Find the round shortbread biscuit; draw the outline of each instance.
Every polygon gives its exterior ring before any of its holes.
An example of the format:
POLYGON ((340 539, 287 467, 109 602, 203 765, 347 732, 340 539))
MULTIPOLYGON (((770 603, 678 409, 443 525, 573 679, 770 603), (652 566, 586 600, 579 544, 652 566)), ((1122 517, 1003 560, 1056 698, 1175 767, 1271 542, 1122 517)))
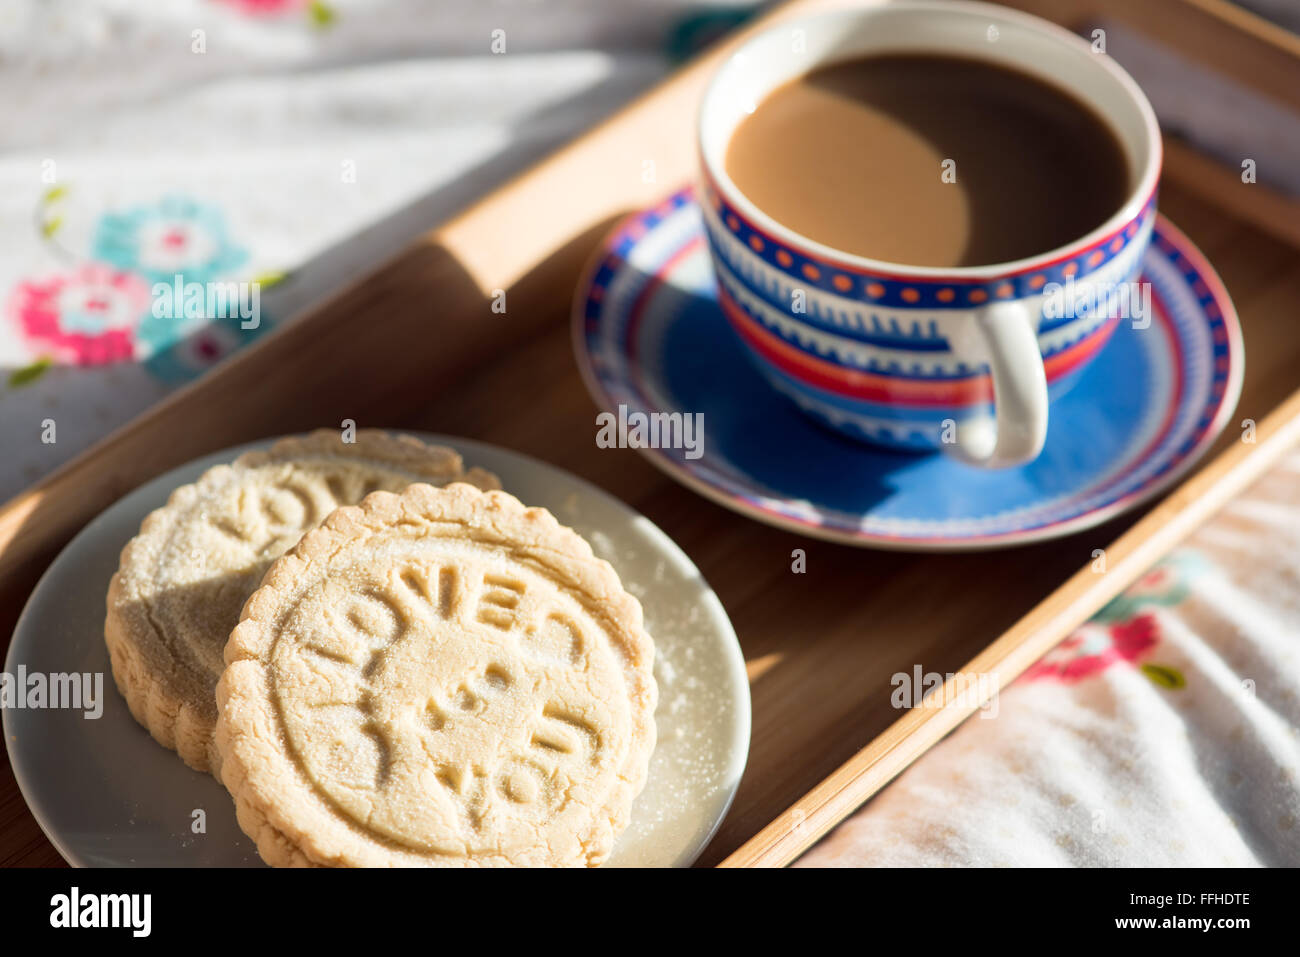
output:
POLYGON ((306 436, 285 438, 267 450, 245 453, 232 464, 213 467, 196 482, 176 489, 165 506, 150 514, 124 550, 108 591, 105 636, 115 681, 135 718, 163 745, 174 750, 192 768, 217 774, 219 757, 212 738, 216 720, 215 687, 224 666, 223 651, 247 598, 255 591, 268 567, 337 507, 356 503, 377 489, 399 491, 412 482, 443 484, 457 480, 489 488, 500 487, 495 477, 479 468, 465 473, 459 454, 448 448, 430 446, 412 437, 361 429, 349 443, 337 431, 322 430, 306 436))
POLYGON ((511 495, 454 484, 442 489, 414 484, 399 495, 380 492, 333 514, 271 568, 232 632, 217 692, 223 779, 236 802, 240 821, 268 863, 340 866, 596 866, 606 859, 642 788, 655 741, 653 643, 643 627, 641 606, 584 540, 542 508, 526 508, 511 495))

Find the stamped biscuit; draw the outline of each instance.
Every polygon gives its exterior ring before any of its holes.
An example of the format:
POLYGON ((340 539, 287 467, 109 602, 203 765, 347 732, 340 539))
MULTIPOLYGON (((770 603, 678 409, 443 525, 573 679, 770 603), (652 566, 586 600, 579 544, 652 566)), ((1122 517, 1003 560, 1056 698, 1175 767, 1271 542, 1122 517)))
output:
POLYGON ((108 591, 105 635, 115 680, 136 719, 194 769, 216 773, 219 758, 212 739, 216 720, 215 687, 224 665, 223 651, 245 601, 256 589, 268 567, 338 506, 356 503, 377 489, 398 491, 413 482, 441 484, 459 480, 487 488, 500 487, 494 476, 479 469, 464 472, 460 456, 450 449, 430 446, 413 438, 364 429, 346 444, 338 432, 322 430, 303 437, 284 438, 267 450, 247 453, 231 464, 213 467, 196 482, 176 489, 165 506, 148 515, 138 535, 126 546, 108 591))
POLYGON ((268 863, 340 866, 597 866, 606 859, 643 786, 655 740, 653 643, 644 630, 640 605, 584 540, 543 509, 527 508, 510 495, 455 483, 442 489, 417 483, 398 495, 377 491, 356 507, 341 508, 271 567, 230 638, 217 692, 222 778, 236 801, 239 821, 268 863))

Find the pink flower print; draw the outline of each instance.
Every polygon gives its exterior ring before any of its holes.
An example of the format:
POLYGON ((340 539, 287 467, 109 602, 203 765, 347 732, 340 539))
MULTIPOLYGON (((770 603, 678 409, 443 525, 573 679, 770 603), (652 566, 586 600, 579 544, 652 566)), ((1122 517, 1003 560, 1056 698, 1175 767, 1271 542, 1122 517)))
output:
POLYGON ((278 16, 301 9, 306 4, 308 0, 219 0, 225 5, 235 9, 238 13, 252 17, 271 17, 278 16))
POLYGON ((1126 622, 1111 624, 1090 622, 1082 626, 1024 673, 1025 680, 1039 680, 1052 679, 1067 683, 1073 683, 1105 670, 1117 662, 1135 663, 1155 646, 1159 639, 1159 626, 1153 614, 1140 615, 1126 622))
POLYGON ((19 283, 11 295, 7 310, 38 354, 52 354, 59 362, 78 365, 95 365, 130 360, 134 354, 134 329, 150 307, 150 290, 140 277, 93 262, 67 274, 19 283))
POLYGON ((1176 569, 1172 565, 1162 564, 1154 567, 1127 589, 1129 595, 1138 598, 1148 597, 1153 598, 1163 597, 1174 589, 1179 581, 1179 576, 1176 569))
POLYGON ((1146 608, 1155 605, 1170 607, 1180 604, 1190 596, 1192 583, 1210 569, 1208 561, 1200 554, 1190 549, 1184 548, 1152 568, 1122 594, 1111 601, 1093 617, 1095 622, 1114 622, 1130 620, 1146 608))

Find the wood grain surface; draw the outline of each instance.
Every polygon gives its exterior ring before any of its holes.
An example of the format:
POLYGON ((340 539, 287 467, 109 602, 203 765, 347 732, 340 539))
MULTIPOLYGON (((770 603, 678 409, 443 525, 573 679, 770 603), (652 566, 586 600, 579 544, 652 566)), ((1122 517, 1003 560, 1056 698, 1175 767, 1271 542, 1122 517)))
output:
MULTIPOLYGON (((344 374, 319 386, 340 391, 329 412, 314 417, 310 405, 266 428, 224 431, 199 451, 290 428, 332 424, 347 413, 362 423, 461 434, 535 455, 593 481, 646 514, 684 548, 716 589, 740 637, 751 679, 754 719, 749 766, 732 811, 700 863, 717 864, 890 726, 899 714, 889 705, 890 675, 919 663, 928 671, 957 671, 1090 559, 1093 548, 1110 546, 1131 518, 1054 542, 988 554, 933 556, 866 551, 809 540, 743 519, 676 485, 634 451, 595 447, 595 409, 573 365, 563 296, 529 338, 459 374, 430 375, 421 388, 403 389, 363 402, 348 398, 356 385, 344 374), (805 548, 809 570, 803 576, 790 574, 790 552, 805 548)), ((1162 195, 1162 207, 1213 259, 1237 302, 1247 342, 1247 381, 1238 412, 1220 447, 1239 440, 1241 418, 1261 419, 1300 384, 1300 337, 1293 335, 1294 302, 1300 301, 1300 253, 1254 230, 1231 222, 1174 187, 1162 195)), ((61 861, 25 808, 6 761, 0 774, 0 864, 51 865, 61 861)), ((6 587, 0 627, 8 635, 27 591, 6 587)), ((576 279, 578 258, 569 267, 576 279)))
MULTIPOLYGON (((1060 541, 988 554, 933 556, 865 551, 809 540, 738 517, 673 483, 633 451, 595 447, 595 408, 579 380, 569 345, 568 312, 577 275, 597 240, 619 215, 662 197, 693 174, 692 124, 696 99, 723 46, 582 139, 442 227, 374 276, 253 347, 112 436, 0 510, 0 634, 7 637, 38 573, 76 530, 113 500, 150 477, 204 453, 255 438, 355 419, 362 426, 426 429, 481 439, 537 456, 595 482, 646 514, 684 548, 714 587, 735 624, 748 664, 755 712, 750 762, 732 811, 700 863, 718 864, 889 728, 899 714, 889 705, 890 675, 899 670, 955 671, 970 661, 1122 533, 1134 516, 1060 541), (790 574, 790 552, 807 550, 807 574, 790 574), (493 314, 489 302, 498 288, 507 294, 507 314, 493 314), (643 160, 654 159, 657 182, 642 182, 643 160)), ((1242 418, 1262 419, 1300 385, 1300 338, 1294 334, 1294 303, 1300 300, 1300 252, 1241 218, 1231 195, 1208 204, 1195 177, 1174 179, 1161 193, 1160 208, 1200 246, 1220 272, 1242 316, 1247 352, 1245 392, 1220 449, 1237 440, 1242 418)), ((0 767, 0 864, 53 865, 61 862, 27 811, 6 760, 0 767)), ((843 3, 813 3, 782 7, 777 16, 843 3)))

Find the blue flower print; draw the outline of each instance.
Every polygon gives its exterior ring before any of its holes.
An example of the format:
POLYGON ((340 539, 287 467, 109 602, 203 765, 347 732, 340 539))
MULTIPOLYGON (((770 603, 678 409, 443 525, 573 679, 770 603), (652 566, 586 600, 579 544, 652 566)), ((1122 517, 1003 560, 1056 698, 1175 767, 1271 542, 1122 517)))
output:
POLYGON ((96 224, 92 241, 92 258, 145 277, 150 283, 172 282, 178 274, 187 282, 205 283, 227 275, 244 264, 249 254, 230 239, 224 215, 217 207, 182 196, 172 195, 153 203, 104 213, 96 224))

